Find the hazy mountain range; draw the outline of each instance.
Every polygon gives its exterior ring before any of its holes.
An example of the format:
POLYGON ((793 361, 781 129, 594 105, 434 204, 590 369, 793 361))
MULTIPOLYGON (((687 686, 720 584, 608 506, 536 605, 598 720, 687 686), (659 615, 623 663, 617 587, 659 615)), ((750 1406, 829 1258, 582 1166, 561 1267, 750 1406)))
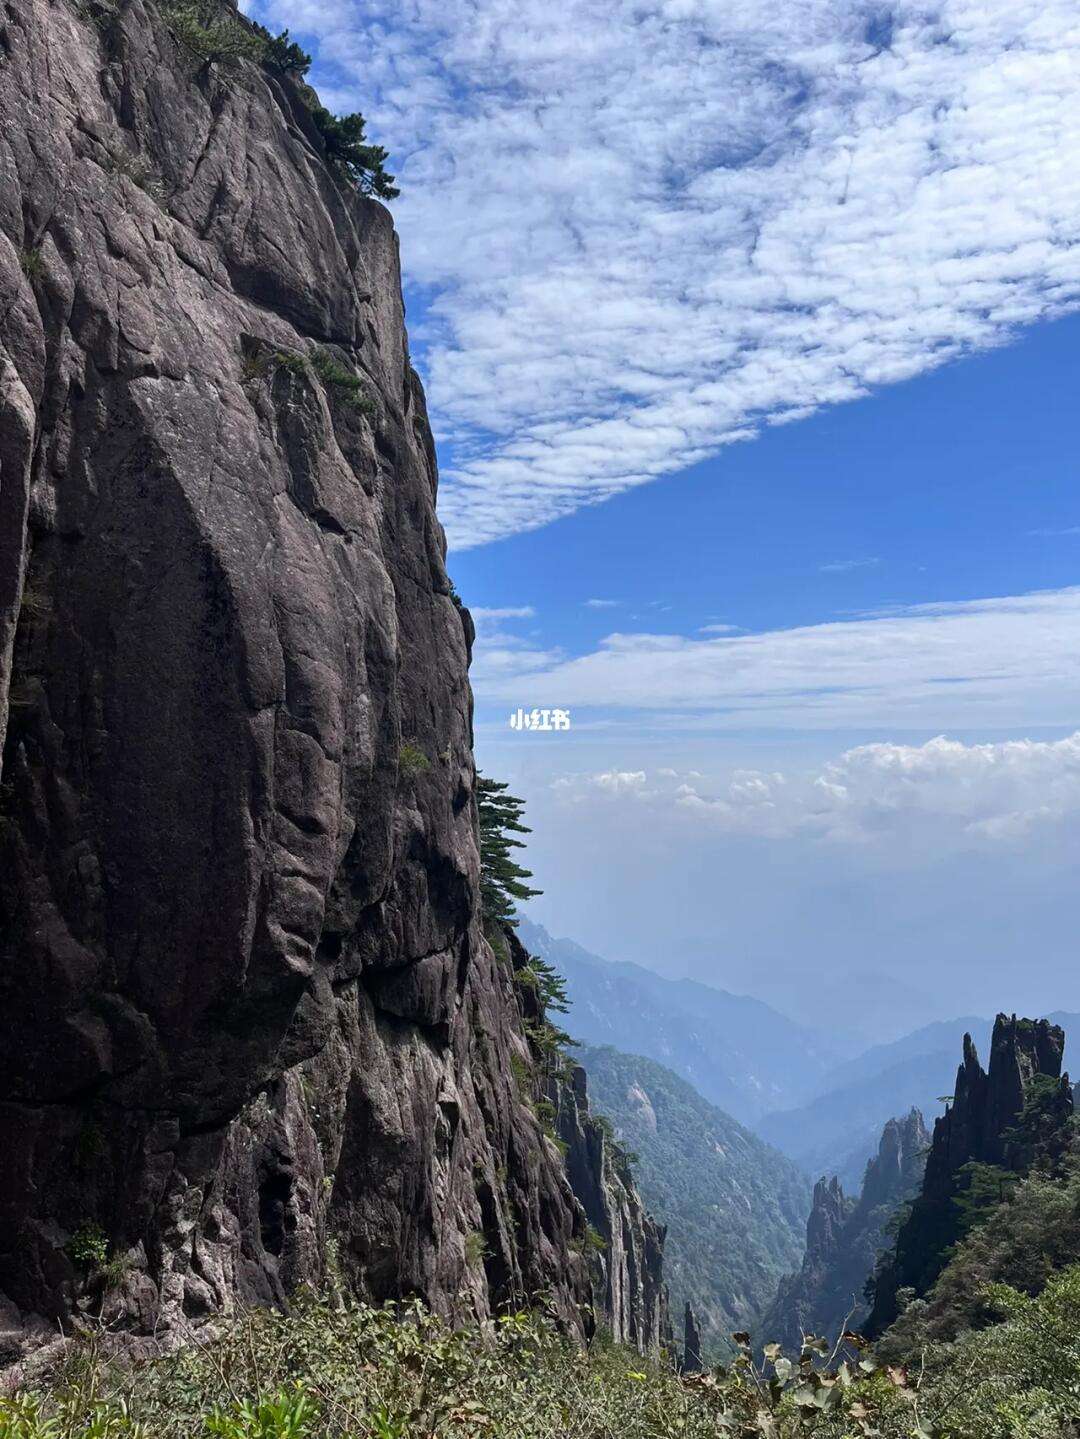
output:
POLYGON ((574 1038, 590 1045, 610 1044, 622 1052, 647 1056, 670 1068, 706 1098, 743 1123, 752 1123, 770 1112, 803 1102, 806 1095, 817 1091, 846 1051, 844 1045, 792 1021, 761 1001, 712 988, 696 981, 667 979, 634 963, 606 961, 567 939, 555 939, 541 926, 522 918, 517 931, 525 947, 554 965, 565 978, 572 1008, 566 1026, 574 1038))
MULTIPOLYGON (((981 1054, 987 1054, 993 1018, 969 1015, 933 1022, 892 1041, 859 1050, 848 1031, 832 1032, 800 1025, 762 1001, 689 980, 665 978, 637 964, 604 960, 568 939, 554 939, 543 927, 523 918, 518 931, 525 946, 550 961, 565 977, 572 1008, 565 1025, 577 1040, 651 1058, 683 1078, 705 1097, 797 1162, 810 1177, 837 1175, 848 1189, 857 1192, 886 1122, 917 1107, 930 1127, 952 1091, 963 1034, 970 1031, 981 1054)), ((1057 1011, 1047 1018, 1080 1035, 1080 1015, 1057 1011)))
MULTIPOLYGON (((970 1033, 981 1056, 987 1060, 993 1020, 976 1016, 965 1016, 928 1025, 892 1043, 875 1046, 855 1058, 836 1065, 806 1103, 770 1114, 755 1122, 756 1132, 794 1159, 812 1176, 836 1174, 848 1190, 858 1190, 868 1158, 874 1153, 884 1122, 913 1108, 919 1109, 932 1130, 933 1119, 943 1112, 943 1100, 952 1094, 964 1033, 970 1033)), ((1045 1018, 1080 1036, 1080 1015, 1057 1010, 1045 1018)))

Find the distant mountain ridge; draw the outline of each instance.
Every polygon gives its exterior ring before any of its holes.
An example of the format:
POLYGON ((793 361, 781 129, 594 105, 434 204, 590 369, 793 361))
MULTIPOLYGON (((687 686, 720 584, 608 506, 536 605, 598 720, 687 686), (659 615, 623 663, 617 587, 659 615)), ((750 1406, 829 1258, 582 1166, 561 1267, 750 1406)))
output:
POLYGON ((647 1056, 677 1073, 705 1098, 750 1125, 767 1113, 799 1102, 818 1089, 841 1056, 837 1043, 813 1030, 800 1025, 762 1001, 684 979, 671 980, 633 963, 602 959, 568 939, 554 939, 542 926, 522 917, 517 931, 525 947, 555 966, 564 977, 572 1007, 566 1025, 574 1037, 589 1045, 608 1044, 623 1052, 647 1056))
POLYGON ((668 1227, 664 1247, 664 1271, 674 1313, 681 1314, 689 1300, 700 1323, 704 1356, 721 1355, 732 1332, 753 1326, 784 1273, 797 1267, 802 1256, 804 1223, 810 1206, 811 1186, 795 1165, 702 1096, 677 1074, 648 1058, 623 1054, 609 1047, 579 1047, 578 1057, 586 1070, 594 1112, 607 1116, 619 1141, 634 1152, 633 1168, 638 1187, 652 1215, 668 1227))
MULTIPOLYGON (((810 1175, 836 1175, 848 1190, 858 1188, 866 1163, 874 1153, 881 1130, 890 1117, 917 1108, 930 1120, 942 1110, 941 1098, 952 1093, 956 1071, 956 1055, 967 1032, 981 1053, 988 1053, 994 1020, 968 1016, 929 1024, 896 1041, 874 1047, 833 1067, 805 1103, 760 1117, 753 1126, 762 1137, 798 1162, 810 1175)), ((1080 1032, 1080 1016, 1057 1010, 1047 1018, 1067 1031, 1080 1032)))

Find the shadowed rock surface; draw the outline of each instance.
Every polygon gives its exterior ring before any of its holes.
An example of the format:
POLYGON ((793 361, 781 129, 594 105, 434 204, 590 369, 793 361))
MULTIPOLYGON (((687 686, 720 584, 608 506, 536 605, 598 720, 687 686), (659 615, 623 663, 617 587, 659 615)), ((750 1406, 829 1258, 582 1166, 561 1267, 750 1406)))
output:
POLYGON ((687 1300, 684 1309, 682 1372, 689 1374, 700 1373, 703 1368, 701 1335, 692 1304, 687 1300))
POLYGON ((594 1275, 595 1301, 606 1326, 645 1352, 672 1346, 672 1332, 663 1275, 665 1228, 654 1221, 644 1207, 629 1168, 607 1130, 589 1111, 586 1070, 575 1064, 568 1082, 554 1085, 550 1094, 556 1110, 555 1130, 566 1149, 566 1165, 571 1184, 583 1206, 590 1226, 588 1244, 594 1275))
POLYGON ((1063 1130, 1074 1109, 1069 1077, 1061 1073, 1065 1036, 1063 1028, 1044 1019, 1036 1021, 999 1014, 992 1032, 989 1069, 983 1069, 970 1035, 964 1036, 963 1059, 957 1073, 954 1095, 944 1115, 936 1120, 921 1190, 898 1234, 894 1253, 877 1278, 874 1304, 865 1328, 877 1336, 895 1319, 899 1309, 898 1292, 903 1289, 922 1296, 929 1290, 962 1230, 962 1216, 957 1201, 965 1191, 966 1166, 992 1166, 1005 1172, 1022 1173, 1028 1168, 1032 1153, 1019 1125, 1029 1099, 1039 1099, 1041 1125, 1050 1120, 1050 1130, 1063 1130))
POLYGON ((882 1134, 876 1156, 868 1162, 859 1199, 847 1198, 837 1177, 816 1183, 812 1210, 807 1222, 807 1247, 800 1272, 782 1279, 776 1296, 760 1323, 760 1335, 764 1342, 780 1342, 788 1353, 799 1350, 805 1333, 825 1337, 833 1346, 845 1327, 858 1331, 870 1308, 863 1293, 885 1241, 887 1227, 902 1205, 916 1193, 922 1177, 929 1137, 920 1113, 913 1109, 905 1118, 889 1120, 882 1134))
POLYGON ((7 1360, 82 1306, 101 1306, 122 1326, 164 1338, 236 1303, 280 1302, 296 1284, 323 1280, 332 1238, 344 1279, 373 1300, 416 1292, 450 1317, 481 1316, 544 1291, 567 1327, 581 1331, 590 1295, 584 1219, 558 1153, 513 1082, 510 1059, 532 1065, 511 966, 497 958, 481 932, 468 665, 473 625, 451 597, 435 503, 435 452, 404 329, 396 239, 388 211, 332 179, 300 88, 255 64, 193 64, 151 4, 18 0, 0 16, 0 1020, 0 1296, 7 1360), (327 358, 356 376, 362 398, 333 378, 327 358))

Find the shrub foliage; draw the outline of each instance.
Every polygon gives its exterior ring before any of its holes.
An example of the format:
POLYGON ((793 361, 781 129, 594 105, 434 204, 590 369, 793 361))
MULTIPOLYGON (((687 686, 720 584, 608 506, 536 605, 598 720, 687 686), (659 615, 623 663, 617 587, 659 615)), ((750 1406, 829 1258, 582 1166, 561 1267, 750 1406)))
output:
POLYGON ((516 863, 511 852, 525 846, 513 836, 532 832, 521 821, 524 806, 522 801, 509 794, 507 784, 477 775, 477 795, 481 865, 481 891, 484 919, 487 924, 514 923, 517 904, 542 893, 529 887, 526 881, 532 877, 532 873, 516 863))
POLYGON ((312 117, 324 143, 329 166, 338 178, 352 185, 362 193, 388 199, 397 197, 401 192, 393 184, 395 177, 384 168, 388 153, 385 148, 365 141, 365 119, 359 112, 337 117, 319 104, 312 111, 312 117))
POLYGON ((162 13, 178 42, 191 58, 201 64, 217 62, 228 64, 246 60, 262 60, 264 52, 264 40, 233 13, 222 7, 218 0, 163 0, 162 13))
POLYGON ((1037 1299, 1000 1284, 989 1293, 997 1322, 951 1346, 933 1348, 920 1369, 880 1368, 858 1348, 845 1360, 812 1337, 790 1357, 770 1345, 756 1362, 746 1334, 734 1335, 736 1355, 730 1366, 682 1378, 663 1360, 649 1360, 600 1340, 587 1351, 564 1340, 548 1317, 511 1313, 476 1329, 453 1331, 416 1304, 382 1309, 301 1297, 288 1317, 266 1311, 230 1321, 215 1338, 144 1363, 111 1363, 94 1342, 87 1343, 46 1386, 0 1399, 0 1439, 337 1439, 726 1439, 1043 1439, 1073 1433, 1080 1416, 1080 1276, 1080 1265, 1059 1274, 1037 1299))

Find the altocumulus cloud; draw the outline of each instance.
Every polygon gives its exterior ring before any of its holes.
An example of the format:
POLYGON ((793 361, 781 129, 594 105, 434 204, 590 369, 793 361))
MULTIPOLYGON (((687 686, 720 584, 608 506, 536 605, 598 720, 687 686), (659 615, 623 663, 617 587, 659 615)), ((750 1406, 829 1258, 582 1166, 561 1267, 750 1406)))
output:
POLYGON ((503 647, 498 672, 487 667, 484 647, 474 682, 478 697, 485 702, 556 703, 608 711, 648 713, 652 727, 841 729, 906 730, 1071 727, 1080 713, 1080 587, 1018 596, 907 607, 829 623, 760 633, 693 637, 671 634, 612 633, 592 653, 546 661, 522 643, 508 661, 503 647))
POLYGON ((683 776, 666 769, 655 773, 607 771, 596 774, 563 776, 552 783, 556 797, 576 805, 598 799, 676 810, 719 831, 777 839, 798 838, 861 842, 917 836, 936 851, 959 844, 996 845, 1025 840, 1036 829, 1080 821, 1080 732, 1052 743, 1026 740, 967 745, 941 736, 918 747, 886 743, 854 747, 810 775, 739 770, 708 786, 700 775, 683 776))
POLYGON ((422 334, 438 433, 452 446, 442 505, 453 544, 466 547, 539 524, 704 458, 724 444, 1004 339, 1017 326, 1074 306, 1080 294, 1080 178, 1072 158, 1080 149, 1080 14, 1073 0, 686 0, 563 0, 556 17, 546 0, 249 0, 259 18, 318 36, 319 77, 329 103, 363 109, 396 158, 404 195, 396 205, 409 277, 428 301, 422 334))

